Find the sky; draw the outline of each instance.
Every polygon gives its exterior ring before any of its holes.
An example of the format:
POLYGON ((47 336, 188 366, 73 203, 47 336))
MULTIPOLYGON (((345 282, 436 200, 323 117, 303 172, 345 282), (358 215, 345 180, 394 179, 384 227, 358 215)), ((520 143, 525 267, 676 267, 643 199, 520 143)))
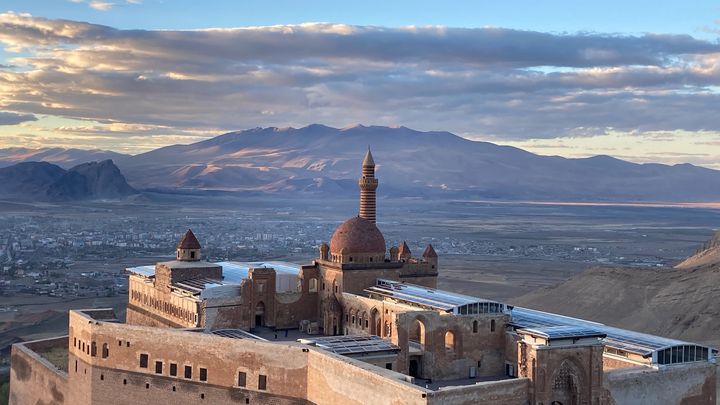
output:
POLYGON ((356 125, 401 125, 420 130, 448 130, 466 138, 516 146, 539 154, 581 157, 605 154, 636 162, 689 163, 720 169, 720 2, 606 1, 391 1, 338 2, 334 1, 33 0, 4 0, 0 8, 0 148, 53 146, 108 149, 132 154, 173 143, 190 143, 230 131, 262 126, 301 127, 315 122, 337 127, 356 125))

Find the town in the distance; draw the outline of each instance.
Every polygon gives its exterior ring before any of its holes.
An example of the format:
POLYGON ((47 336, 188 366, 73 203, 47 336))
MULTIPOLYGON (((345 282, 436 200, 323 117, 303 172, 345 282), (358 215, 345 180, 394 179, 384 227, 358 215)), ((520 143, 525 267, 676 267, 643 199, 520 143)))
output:
MULTIPOLYGON (((583 294, 562 296, 564 283, 549 292, 562 306, 558 312, 532 308, 533 294, 511 303, 501 298, 503 282, 498 281, 495 296, 475 296, 477 279, 451 281, 459 267, 443 257, 479 250, 515 262, 549 256, 597 263, 598 256, 621 265, 624 259, 651 272, 673 260, 658 254, 657 262, 636 262, 632 252, 619 253, 611 244, 523 244, 518 236, 509 246, 474 243, 460 235, 398 235, 394 225, 424 233, 434 230, 432 210, 395 208, 384 212, 378 201, 384 179, 376 177, 376 162, 369 147, 358 170, 359 210, 342 223, 333 230, 338 213, 314 213, 301 228, 280 219, 293 201, 283 201, 281 209, 268 200, 268 218, 255 218, 252 231, 239 236, 225 218, 207 219, 216 213, 199 209, 157 214, 155 221, 116 219, 117 235, 76 234, 65 240, 12 240, 4 246, 5 271, 20 279, 46 280, 77 260, 55 258, 35 273, 15 259, 31 248, 50 252, 90 246, 87 255, 159 248, 175 243, 175 256, 144 263, 155 255, 134 255, 124 270, 78 272, 75 280, 30 283, 20 288, 47 298, 69 297, 105 299, 112 304, 104 308, 94 301, 85 309, 70 309, 66 334, 12 344, 10 371, 10 401, 14 404, 115 404, 158 403, 259 404, 533 404, 548 405, 658 403, 715 404, 717 396, 716 347, 698 340, 645 333, 562 314, 583 307, 583 294), (183 233, 160 223, 170 216, 186 225, 183 233), (194 226, 194 222, 218 225, 211 238, 194 226), (112 309, 118 296, 123 298, 121 308, 112 309), (309 253, 314 259, 300 263, 298 259, 309 253)), ((712 241, 684 264, 693 269, 717 247, 712 241)), ((9 219, 13 225, 30 231, 43 219, 31 224, 9 219)), ((679 321, 669 317, 650 321, 671 324, 679 321)), ((678 255, 673 245, 668 243, 665 255, 678 255)), ((613 305, 613 296, 605 295, 607 306, 613 305)), ((7 280, 5 289, 21 284, 7 280)), ((534 226, 522 221, 520 227, 529 230, 534 226)), ((500 274, 484 273, 485 281, 500 274)))

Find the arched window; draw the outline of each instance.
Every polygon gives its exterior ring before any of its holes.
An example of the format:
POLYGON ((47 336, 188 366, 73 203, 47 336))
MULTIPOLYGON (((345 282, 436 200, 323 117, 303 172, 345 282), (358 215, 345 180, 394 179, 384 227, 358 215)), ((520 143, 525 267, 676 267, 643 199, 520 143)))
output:
POLYGON ((421 346, 426 344, 425 326, 423 322, 416 318, 413 323, 409 332, 409 340, 420 344, 421 346))
POLYGON ((478 321, 476 320, 474 321, 473 322, 473 333, 478 333, 478 321))
POLYGON ((318 282, 316 278, 311 278, 309 281, 309 292, 313 293, 317 292, 318 288, 318 282))
POLYGON ((495 320, 491 320, 490 327, 491 332, 494 332, 496 328, 496 322, 495 320))
POLYGON ((456 342, 455 341, 455 334, 451 331, 447 331, 445 335, 445 346, 446 352, 447 352, 451 353, 455 351, 456 342))

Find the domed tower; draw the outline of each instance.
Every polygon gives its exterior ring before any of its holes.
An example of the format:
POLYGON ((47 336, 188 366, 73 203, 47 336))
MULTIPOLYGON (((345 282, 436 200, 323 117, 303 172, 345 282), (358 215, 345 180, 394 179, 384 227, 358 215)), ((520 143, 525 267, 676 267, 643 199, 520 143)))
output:
POLYGON ((362 174, 358 182, 360 190, 360 204, 359 217, 363 218, 373 223, 376 223, 376 192, 378 185, 378 179, 375 178, 375 164, 369 147, 362 164, 362 174))
POLYGON ((180 261, 201 261, 201 246, 198 240, 190 228, 184 236, 178 244, 176 251, 176 259, 180 261))
POLYGON ((333 262, 342 264, 353 263, 382 263, 385 258, 385 253, 386 249, 385 240, 382 234, 375 224, 369 220, 359 216, 350 219, 346 221, 337 228, 332 237, 329 245, 330 259, 333 262))

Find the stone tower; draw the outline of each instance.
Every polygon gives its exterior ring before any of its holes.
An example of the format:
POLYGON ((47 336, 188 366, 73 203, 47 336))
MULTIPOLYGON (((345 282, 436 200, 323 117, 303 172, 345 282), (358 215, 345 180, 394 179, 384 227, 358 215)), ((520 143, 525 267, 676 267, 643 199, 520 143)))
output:
POLYGON ((201 246, 198 240, 195 236, 192 230, 188 229, 184 236, 178 244, 176 252, 176 259, 180 261, 200 261, 201 257, 201 246))
POLYGON ((358 182, 360 190, 360 204, 359 217, 375 223, 376 221, 376 190, 378 186, 378 181, 375 177, 375 164, 369 147, 362 164, 362 175, 358 182))

